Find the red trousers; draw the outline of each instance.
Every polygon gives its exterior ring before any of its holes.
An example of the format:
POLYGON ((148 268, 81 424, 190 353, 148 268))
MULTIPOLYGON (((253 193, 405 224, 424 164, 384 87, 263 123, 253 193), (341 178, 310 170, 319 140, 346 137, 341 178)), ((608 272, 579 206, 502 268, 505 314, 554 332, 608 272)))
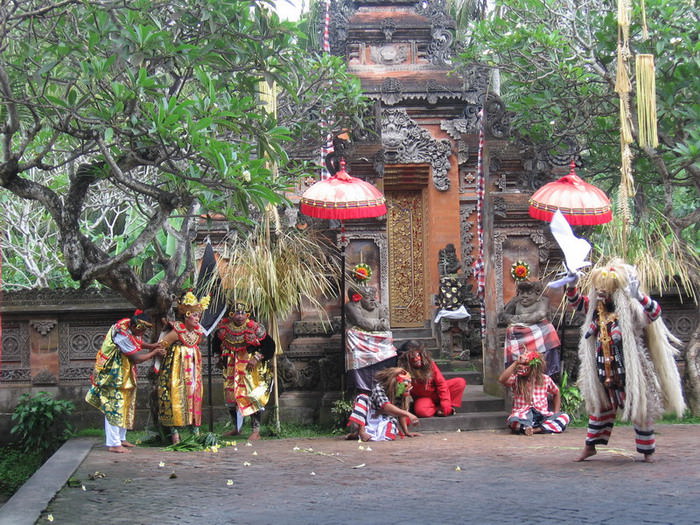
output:
MULTIPOLYGON (((430 396, 414 398, 413 412, 420 418, 433 417, 441 406, 437 390, 430 396)), ((458 378, 445 379, 451 400, 451 407, 461 407, 463 393, 466 386, 466 379, 458 378)))

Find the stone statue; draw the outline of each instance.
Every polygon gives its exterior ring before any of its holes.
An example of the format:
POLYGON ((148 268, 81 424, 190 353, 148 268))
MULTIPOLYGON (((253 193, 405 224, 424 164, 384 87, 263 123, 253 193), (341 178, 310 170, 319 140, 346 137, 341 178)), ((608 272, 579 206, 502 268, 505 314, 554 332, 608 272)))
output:
POLYGON ((507 325, 504 349, 504 359, 506 367, 516 360, 521 353, 536 351, 543 355, 546 363, 546 374, 552 376, 560 372, 560 348, 561 344, 556 329, 549 320, 549 299, 543 295, 543 284, 538 281, 520 281, 517 285, 517 295, 507 303, 499 316, 499 321, 507 325))
POLYGON ((440 274, 439 289, 435 302, 438 309, 434 322, 441 324, 440 339, 442 357, 451 358, 455 352, 459 358, 468 358, 469 351, 464 347, 466 330, 466 325, 471 316, 465 304, 467 292, 464 276, 457 275, 461 265, 457 257, 455 246, 451 243, 439 251, 438 262, 440 274))
POLYGON ((390 328, 387 308, 376 301, 376 288, 371 286, 353 285, 348 288, 348 302, 345 306, 346 321, 349 327, 346 331, 346 366, 351 384, 358 390, 369 392, 374 385, 374 374, 381 369, 396 365, 396 350, 393 344, 393 338, 390 328))

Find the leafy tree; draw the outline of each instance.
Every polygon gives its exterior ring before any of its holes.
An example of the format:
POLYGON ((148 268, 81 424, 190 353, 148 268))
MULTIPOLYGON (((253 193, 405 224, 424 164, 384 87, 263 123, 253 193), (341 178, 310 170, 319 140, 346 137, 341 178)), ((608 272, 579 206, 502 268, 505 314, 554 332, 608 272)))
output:
MULTIPOLYGON (((503 96, 513 116, 513 126, 523 143, 548 144, 552 151, 568 151, 572 145, 584 164, 578 171, 615 197, 620 183, 620 124, 618 96, 615 91, 618 36, 616 3, 608 0, 575 1, 571 0, 501 0, 485 20, 475 24, 467 47, 461 58, 461 62, 485 61, 499 70, 503 96)), ((620 231, 600 228, 596 243, 607 256, 614 252, 641 266, 648 285, 668 286, 678 274, 686 292, 695 296, 694 283, 700 282, 698 258, 698 234, 700 173, 700 107, 697 102, 700 80, 697 31, 699 14, 693 3, 682 0, 647 0, 645 13, 650 37, 645 39, 641 26, 643 18, 639 5, 635 5, 630 33, 630 51, 634 54, 647 53, 655 55, 659 146, 654 148, 632 144, 636 196, 630 202, 636 228, 629 232, 629 225, 621 222, 611 225, 620 231)), ((696 414, 700 411, 700 365, 698 361, 700 326, 692 337, 686 356, 690 401, 696 414)), ((637 129, 636 110, 632 107, 633 131, 637 129)))
MULTIPOLYGON (((71 278, 83 287, 95 282, 114 289, 138 307, 164 312, 190 275, 193 263, 191 244, 197 229, 215 214, 232 221, 253 222, 252 210, 285 203, 284 193, 309 169, 303 162, 289 162, 290 155, 310 157, 321 136, 318 120, 322 108, 331 106, 337 127, 348 127, 364 107, 358 80, 349 77, 338 60, 300 52, 305 38, 292 23, 280 22, 267 1, 195 0, 158 1, 136 0, 130 2, 67 0, 50 4, 31 0, 5 3, 0 7, 0 108, 2 151, 0 159, 0 185, 3 202, 15 203, 18 196, 29 201, 46 236, 55 236, 55 248, 71 278), (276 83, 279 94, 279 118, 259 105, 260 82, 276 83), (134 268, 148 256, 162 279, 151 283, 134 268), (334 90, 318 90, 330 79, 334 90), (270 159, 279 167, 279 173, 271 174, 270 159), (95 212, 109 204, 109 213, 95 212)), ((4 214, 4 225, 15 221, 4 214)))

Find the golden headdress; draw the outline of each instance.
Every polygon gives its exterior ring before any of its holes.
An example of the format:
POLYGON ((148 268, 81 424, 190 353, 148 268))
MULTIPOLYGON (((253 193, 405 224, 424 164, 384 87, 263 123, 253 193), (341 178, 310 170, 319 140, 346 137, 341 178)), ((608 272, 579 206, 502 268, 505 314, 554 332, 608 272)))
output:
POLYGON ((177 308, 178 313, 184 316, 188 316, 195 312, 200 313, 207 309, 211 299, 209 295, 204 296, 199 299, 189 290, 179 301, 177 308))

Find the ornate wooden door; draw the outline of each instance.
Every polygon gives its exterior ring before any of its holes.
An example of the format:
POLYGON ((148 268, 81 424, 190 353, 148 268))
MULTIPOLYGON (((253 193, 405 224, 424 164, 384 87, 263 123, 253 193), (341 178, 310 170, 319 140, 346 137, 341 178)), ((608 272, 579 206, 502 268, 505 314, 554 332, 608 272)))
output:
POLYGON ((388 276, 390 321, 392 327, 422 327, 428 317, 425 312, 425 291, 424 232, 425 226, 422 190, 391 190, 385 192, 388 210, 387 221, 389 264, 388 276))

